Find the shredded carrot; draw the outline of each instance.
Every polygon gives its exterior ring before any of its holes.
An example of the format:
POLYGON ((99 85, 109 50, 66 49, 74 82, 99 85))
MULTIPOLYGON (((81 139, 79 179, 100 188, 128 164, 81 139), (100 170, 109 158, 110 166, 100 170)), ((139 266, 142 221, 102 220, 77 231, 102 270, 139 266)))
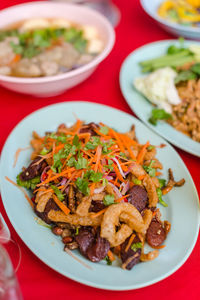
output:
POLYGON ((130 144, 128 137, 129 136, 123 135, 125 134, 120 134, 120 137, 125 147, 128 151, 130 155, 130 157, 134 160, 136 160, 136 158, 131 149, 130 144))
POLYGON ((103 214, 103 212, 104 214, 107 209, 107 207, 102 210, 98 212, 93 214, 92 216, 91 214, 91 218, 95 218, 103 214))
POLYGON ((137 157, 137 162, 138 164, 142 164, 144 159, 144 155, 145 157, 147 147, 151 144, 150 143, 149 141, 144 145, 143 145, 137 157))
POLYGON ((13 166, 13 169, 15 167, 18 159, 21 152, 27 150, 31 148, 29 145, 28 147, 22 148, 18 148, 15 154, 13 166))
POLYGON ((93 182, 90 187, 90 195, 93 195, 95 187, 95 183, 93 182))
POLYGON ((16 63, 21 60, 21 55, 20 54, 16 54, 12 60, 10 64, 16 63))
POLYGON ((166 245, 161 245, 159 246, 152 246, 152 248, 157 249, 162 249, 166 247, 166 245))
POLYGON ((147 174, 138 176, 138 180, 143 180, 145 177, 146 175, 147 174))
POLYGON ((156 172, 155 176, 158 176, 162 175, 162 172, 156 172))
POLYGON ((134 239, 136 235, 134 234, 132 234, 125 249, 125 252, 127 252, 131 246, 131 244, 132 244, 134 239))
POLYGON ((16 183, 10 179, 6 176, 5 175, 5 179, 9 182, 11 183, 22 191, 25 197, 28 201, 32 208, 34 208, 33 202, 32 201, 24 190, 21 186, 17 185, 17 183, 16 183))
POLYGON ((57 175, 51 177, 42 182, 42 183, 36 185, 39 186, 40 186, 50 182, 51 181, 52 181, 62 176, 62 178, 65 174, 66 175, 72 171, 76 170, 74 169, 76 168, 72 167, 70 168, 66 170, 65 170, 57 175))
POLYGON ((124 195, 124 196, 115 200, 116 203, 120 202, 125 198, 129 197, 130 195, 129 193, 128 195, 124 195))
POLYGON ((112 251, 110 249, 107 254, 109 259, 110 259, 111 263, 112 262, 116 259, 115 258, 112 251))
POLYGON ((118 144, 121 151, 122 152, 124 153, 125 151, 124 147, 122 143, 118 134, 111 128, 109 128, 109 130, 110 136, 114 137, 117 142, 117 144, 118 144))
POLYGON ((63 212, 67 215, 71 212, 70 211, 67 207, 68 206, 66 206, 59 200, 55 194, 51 197, 53 197, 53 199, 55 202, 63 212))
POLYGON ((116 174, 120 181, 124 182, 125 181, 118 169, 117 164, 116 166, 113 162, 113 166, 116 174))
POLYGON ((96 156, 96 163, 94 169, 95 172, 97 172, 99 163, 100 162, 102 150, 101 146, 99 146, 97 147, 96 156))

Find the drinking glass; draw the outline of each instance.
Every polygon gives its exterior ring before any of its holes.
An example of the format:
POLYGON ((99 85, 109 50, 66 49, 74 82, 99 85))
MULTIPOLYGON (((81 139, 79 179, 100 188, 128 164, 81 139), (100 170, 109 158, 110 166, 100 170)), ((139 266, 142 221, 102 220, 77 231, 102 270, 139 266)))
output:
POLYGON ((19 266, 21 259, 21 252, 19 247, 17 243, 14 242, 10 237, 10 233, 6 224, 3 219, 2 215, 0 213, 0 300, 23 300, 22 296, 16 276, 16 272, 19 266), (10 258, 8 252, 14 253, 16 254, 12 256, 15 257, 14 266, 14 268, 10 258), (9 251, 7 252, 6 248, 9 251))

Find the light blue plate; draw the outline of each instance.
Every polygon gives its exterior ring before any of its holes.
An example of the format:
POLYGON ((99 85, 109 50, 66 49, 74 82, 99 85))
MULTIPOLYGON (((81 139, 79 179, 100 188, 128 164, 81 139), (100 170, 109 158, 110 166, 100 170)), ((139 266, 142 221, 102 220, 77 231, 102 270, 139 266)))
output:
POLYGON ((198 27, 185 26, 177 23, 170 22, 162 18, 157 14, 157 10, 160 5, 164 0, 140 0, 140 2, 145 12, 157 22, 159 26, 160 26, 167 31, 172 34, 179 37, 183 37, 187 38, 200 40, 200 28, 198 27))
MULTIPOLYGON (((200 156, 200 143, 193 140, 180 132, 176 130, 165 122, 158 122, 157 126, 154 126, 149 123, 148 120, 154 107, 146 98, 133 87, 133 82, 135 78, 145 75, 140 69, 139 62, 149 59, 154 58, 166 53, 166 49, 172 44, 177 44, 180 43, 176 40, 165 40, 167 41, 162 41, 151 43, 139 48, 131 53, 125 60, 121 68, 120 75, 120 84, 121 90, 127 102, 131 108, 140 119, 148 126, 157 133, 179 148, 196 156, 200 156)), ((184 45, 188 46, 192 44, 196 44, 200 45, 200 43, 195 42, 191 41, 185 41, 184 45)))
POLYGON ((172 166, 176 180, 185 177, 186 183, 183 187, 174 189, 165 199, 169 204, 168 208, 160 207, 163 217, 171 222, 172 228, 165 243, 166 247, 160 253, 159 257, 154 261, 138 264, 130 271, 125 271, 118 266, 119 262, 115 262, 114 266, 107 266, 105 262, 97 263, 92 263, 84 258, 77 250, 73 252, 76 256, 89 265, 92 269, 88 269, 64 252, 61 240, 50 232, 50 230, 37 224, 35 220, 35 215, 20 190, 5 180, 5 175, 14 181, 16 176, 20 171, 22 167, 28 164, 31 151, 25 151, 21 153, 15 169, 13 163, 14 155, 17 149, 26 147, 29 143, 33 129, 42 135, 47 131, 54 131, 60 123, 65 123, 72 124, 75 120, 73 114, 74 113, 81 119, 87 122, 97 122, 101 121, 123 132, 127 131, 133 123, 136 125, 136 132, 141 144, 148 140, 152 143, 157 145, 166 142, 133 117, 123 112, 106 106, 84 102, 69 102, 49 106, 34 112, 19 123, 9 136, 3 149, 0 165, 0 175, 1 189, 3 201, 6 211, 15 229, 19 235, 32 252, 51 268, 68 277, 84 284, 98 288, 114 290, 126 290, 144 287, 159 281, 165 278, 177 270, 186 260, 190 254, 195 244, 198 235, 199 205, 197 193, 191 177, 187 169, 179 156, 176 152, 169 144, 164 148, 158 150, 158 157, 164 165, 163 176, 167 177, 167 169, 172 166))

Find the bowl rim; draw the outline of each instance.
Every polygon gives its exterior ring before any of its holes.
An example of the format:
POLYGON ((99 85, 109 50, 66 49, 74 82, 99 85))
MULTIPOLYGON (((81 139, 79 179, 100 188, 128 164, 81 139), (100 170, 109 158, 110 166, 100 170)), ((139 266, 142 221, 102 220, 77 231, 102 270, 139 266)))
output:
POLYGON ((0 11, 0 18, 2 13, 4 14, 16 8, 20 9, 20 8, 25 6, 28 7, 35 6, 33 7, 47 6, 68 7, 77 8, 77 7, 83 11, 87 12, 91 14, 100 20, 100 22, 104 25, 105 29, 108 33, 108 41, 105 46, 102 52, 95 57, 92 61, 74 70, 69 71, 65 73, 51 76, 41 77, 19 77, 4 75, 0 75, 0 82, 22 83, 23 84, 48 83, 47 82, 57 81, 65 79, 72 78, 85 72, 95 67, 102 61, 106 58, 111 51, 114 45, 115 41, 115 32, 112 26, 108 20, 101 14, 95 10, 91 8, 76 4, 67 3, 59 2, 37 1, 31 1, 33 2, 24 3, 11 6, 0 11))
MULTIPOLYGON (((168 27, 174 28, 174 29, 182 31, 186 31, 192 33, 200 33, 200 28, 189 27, 185 27, 182 25, 177 24, 172 22, 166 21, 157 15, 157 13, 155 12, 152 13, 152 12, 146 4, 146 1, 144 0, 140 0, 140 4, 145 12, 152 18, 156 21, 168 27)), ((150 1, 149 2, 150 4, 150 1)))

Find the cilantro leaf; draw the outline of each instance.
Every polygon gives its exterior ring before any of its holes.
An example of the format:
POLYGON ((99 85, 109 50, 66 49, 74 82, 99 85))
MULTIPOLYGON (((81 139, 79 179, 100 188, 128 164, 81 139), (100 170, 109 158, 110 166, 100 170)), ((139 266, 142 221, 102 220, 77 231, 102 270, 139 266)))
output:
POLYGON ((60 201, 62 201, 66 198, 65 197, 62 193, 59 189, 57 189, 59 188, 54 185, 50 185, 50 186, 53 190, 60 201))
POLYGON ((142 247, 142 243, 140 242, 136 243, 134 243, 131 245, 131 249, 135 252, 138 250, 136 249, 141 249, 142 247))
POLYGON ((149 165, 150 166, 146 166, 144 165, 143 167, 146 172, 151 176, 149 177, 154 177, 156 173, 156 169, 152 167, 152 166, 155 161, 153 160, 152 159, 149 165))
POLYGON ((77 160, 73 157, 72 157, 68 160, 67 165, 67 166, 71 167, 74 166, 74 165, 76 161, 77 160))
POLYGON ((134 180, 133 178, 133 183, 137 185, 141 185, 142 183, 142 181, 136 178, 134 180))
POLYGON ((185 70, 187 71, 181 71, 176 77, 174 81, 175 84, 177 84, 182 81, 187 81, 191 79, 196 79, 197 77, 197 76, 194 72, 190 70, 185 70))
POLYGON ((107 265, 112 265, 112 261, 110 260, 108 256, 107 255, 104 259, 107 263, 107 265))
POLYGON ((100 138, 95 136, 94 137, 93 136, 85 146, 85 149, 88 150, 94 150, 100 143, 100 138))
POLYGON ((108 134, 109 130, 110 129, 106 126, 102 126, 99 131, 103 134, 106 135, 108 134))
POLYGON ((44 147, 40 153, 40 155, 45 155, 51 151, 48 150, 44 147))
POLYGON ((147 147, 147 150, 151 151, 152 150, 156 147, 152 145, 151 145, 147 147))
POLYGON ((61 159, 66 158, 66 154, 64 152, 62 148, 58 153, 54 154, 53 158, 54 162, 52 167, 51 168, 53 171, 54 172, 56 173, 58 169, 59 174, 60 173, 62 168, 62 164, 61 159))
POLYGON ((109 195, 109 194, 105 196, 103 200, 104 205, 107 206, 114 204, 114 198, 115 200, 114 195, 109 195))
POLYGON ((20 179, 20 174, 22 173, 18 174, 16 180, 18 185, 24 187, 28 189, 34 190, 35 189, 37 184, 41 182, 40 177, 41 176, 38 176, 34 178, 29 180, 23 181, 20 179))
POLYGON ((195 74, 200 75, 200 63, 195 63, 197 64, 192 65, 190 69, 190 70, 194 72, 195 74))
POLYGON ((152 112, 152 114, 148 121, 153 125, 157 125, 157 121, 160 120, 165 120, 172 119, 172 115, 168 113, 163 109, 153 109, 152 112))
POLYGON ((79 177, 79 179, 78 177, 75 183, 78 189, 85 195, 89 195, 90 190, 88 186, 88 181, 79 177))
POLYGON ((77 162, 76 160, 74 163, 75 168, 78 169, 86 169, 88 165, 88 163, 87 159, 83 158, 84 157, 79 157, 77 162))
POLYGON ((84 178, 86 178, 91 181, 96 183, 100 181, 102 179, 103 175, 101 172, 95 172, 92 170, 90 170, 85 173, 84 178))
POLYGON ((166 180, 164 179, 158 179, 160 184, 160 188, 164 187, 166 184, 166 180))
POLYGON ((168 207, 168 205, 162 198, 162 190, 159 188, 156 189, 156 190, 158 197, 160 205, 161 203, 164 207, 168 207))

